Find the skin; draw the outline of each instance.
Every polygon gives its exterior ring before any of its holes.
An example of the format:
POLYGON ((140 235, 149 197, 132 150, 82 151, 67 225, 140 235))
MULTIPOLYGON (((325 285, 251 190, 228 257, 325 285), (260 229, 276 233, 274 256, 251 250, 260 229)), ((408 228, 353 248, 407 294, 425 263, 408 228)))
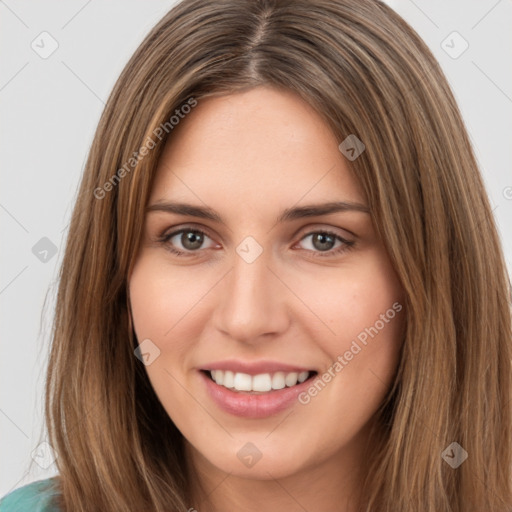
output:
POLYGON ((269 359, 326 371, 365 328, 369 328, 396 302, 403 304, 403 292, 383 245, 378 239, 369 212, 348 211, 275 223, 284 208, 342 200, 365 204, 365 197, 338 146, 339 142, 319 115, 297 95, 261 85, 246 92, 199 100, 198 105, 174 130, 161 157, 148 205, 173 200, 213 208, 225 223, 162 211, 147 212, 144 235, 129 282, 131 312, 138 341, 150 338, 161 353, 146 369, 152 386, 171 419, 182 432, 191 469, 195 497, 190 506, 202 511, 242 510, 264 512, 278 510, 353 511, 357 505, 364 461, 374 414, 383 401, 396 373, 403 336, 404 310, 389 321, 307 405, 296 402, 289 409, 267 418, 245 419, 220 410, 205 391, 198 369, 213 361, 234 358, 251 361, 269 359), (264 251, 249 265, 235 250, 248 235, 254 238, 264 251), (158 238, 181 228, 204 230, 203 244, 190 245, 180 232, 165 244, 158 238), (344 244, 335 238, 328 246, 315 242, 315 234, 327 229, 355 244, 337 255, 333 252, 344 244), (255 465, 246 468, 236 454, 249 441, 263 454, 255 465), (170 245, 189 254, 183 257, 170 253, 170 245))

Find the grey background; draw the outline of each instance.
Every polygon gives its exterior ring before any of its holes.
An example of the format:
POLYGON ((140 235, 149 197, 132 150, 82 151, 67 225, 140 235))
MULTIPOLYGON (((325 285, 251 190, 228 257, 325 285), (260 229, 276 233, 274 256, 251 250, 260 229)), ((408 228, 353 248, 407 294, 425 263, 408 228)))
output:
MULTIPOLYGON (((123 67, 144 36, 176 1, 172 0, 110 0, 28 1, 0 0, 0 33, 1 55, 0 96, 1 106, 0 141, 1 165, 0 212, 2 243, 0 257, 1 354, 0 367, 0 496, 27 483, 54 475, 56 468, 47 447, 37 445, 45 439, 42 395, 56 288, 56 278, 78 183, 97 122, 109 93, 123 67), (59 44, 56 52, 43 59, 31 46, 41 52, 51 50, 52 38, 59 44), (33 454, 37 461, 30 472, 26 471, 33 454), (52 36, 39 36, 44 30, 52 36)), ((486 184, 504 245, 509 271, 512 267, 512 175, 511 170, 512 112, 512 0, 415 0, 389 0, 389 4, 415 28, 432 50, 446 74, 461 108, 486 184), (470 46, 458 56, 464 47, 464 39, 470 46)))

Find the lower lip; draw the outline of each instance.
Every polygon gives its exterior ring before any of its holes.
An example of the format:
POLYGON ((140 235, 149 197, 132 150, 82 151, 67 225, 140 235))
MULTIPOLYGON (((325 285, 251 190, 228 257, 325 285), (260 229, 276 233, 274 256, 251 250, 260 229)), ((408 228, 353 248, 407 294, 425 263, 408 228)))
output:
POLYGON ((280 390, 275 390, 260 394, 252 394, 244 392, 236 392, 217 384, 202 371, 199 371, 201 377, 205 383, 208 393, 215 403, 224 411, 237 416, 247 418, 265 418, 280 413, 293 405, 297 400, 298 395, 310 386, 312 378, 309 378, 304 382, 291 387, 286 387, 280 390))

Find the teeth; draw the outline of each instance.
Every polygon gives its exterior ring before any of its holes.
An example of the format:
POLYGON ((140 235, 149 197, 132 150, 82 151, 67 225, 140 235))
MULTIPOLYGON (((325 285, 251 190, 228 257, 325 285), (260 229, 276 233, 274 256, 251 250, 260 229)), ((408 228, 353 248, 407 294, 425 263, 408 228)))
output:
POLYGON ((223 385, 228 388, 234 388, 234 373, 231 371, 224 371, 224 374, 223 385))
POLYGON ((257 391, 263 392, 272 390, 272 380, 270 374, 260 374, 252 377, 252 390, 257 391))
POLYGON ((283 389, 285 386, 285 373, 283 372, 277 372, 273 375, 272 380, 272 384, 271 382, 272 389, 278 390, 279 389, 283 389))
POLYGON ((288 373, 285 377, 285 383, 287 387, 290 387, 296 384, 298 379, 298 373, 296 372, 291 372, 293 373, 288 373))
POLYGON ((266 392, 272 390, 278 390, 287 387, 291 387, 303 382, 309 377, 310 372, 306 371, 300 373, 296 372, 285 373, 283 372, 277 372, 273 374, 266 373, 253 376, 243 373, 235 373, 231 371, 215 370, 211 370, 210 373, 213 380, 219 385, 238 391, 247 391, 266 392))
MULTIPOLYGON (((235 373, 234 378, 234 389, 242 391, 252 391, 252 378, 250 375, 241 373, 235 373)), ((225 372, 219 371, 223 374, 225 372)), ((217 373, 219 373, 218 369, 217 373)))
POLYGON ((308 377, 309 376, 309 372, 308 371, 304 371, 304 372, 299 373, 298 378, 298 382, 301 383, 305 381, 308 377))

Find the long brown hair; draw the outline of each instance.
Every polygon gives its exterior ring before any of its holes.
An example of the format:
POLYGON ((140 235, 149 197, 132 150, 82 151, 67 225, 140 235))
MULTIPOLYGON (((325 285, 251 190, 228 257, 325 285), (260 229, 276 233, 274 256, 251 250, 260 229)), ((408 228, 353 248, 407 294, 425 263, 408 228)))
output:
POLYGON ((45 410, 49 439, 57 457, 62 508, 66 511, 188 511, 192 506, 181 434, 169 418, 149 383, 143 364, 133 355, 137 344, 128 313, 127 283, 142 233, 145 208, 159 156, 176 123, 170 117, 208 96, 229 94, 263 84, 296 92, 321 114, 340 142, 353 133, 367 148, 355 161, 347 162, 364 189, 376 227, 406 293, 406 335, 395 383, 377 414, 386 432, 368 467, 362 511, 429 512, 508 511, 512 509, 511 474, 512 453, 510 284, 491 210, 464 123, 445 76, 425 43, 391 8, 376 0, 184 0, 173 8, 149 33, 121 74, 103 112, 85 168, 71 222, 60 279, 45 395, 45 410), (466 460, 454 469, 442 455, 455 441, 469 454, 466 460))

